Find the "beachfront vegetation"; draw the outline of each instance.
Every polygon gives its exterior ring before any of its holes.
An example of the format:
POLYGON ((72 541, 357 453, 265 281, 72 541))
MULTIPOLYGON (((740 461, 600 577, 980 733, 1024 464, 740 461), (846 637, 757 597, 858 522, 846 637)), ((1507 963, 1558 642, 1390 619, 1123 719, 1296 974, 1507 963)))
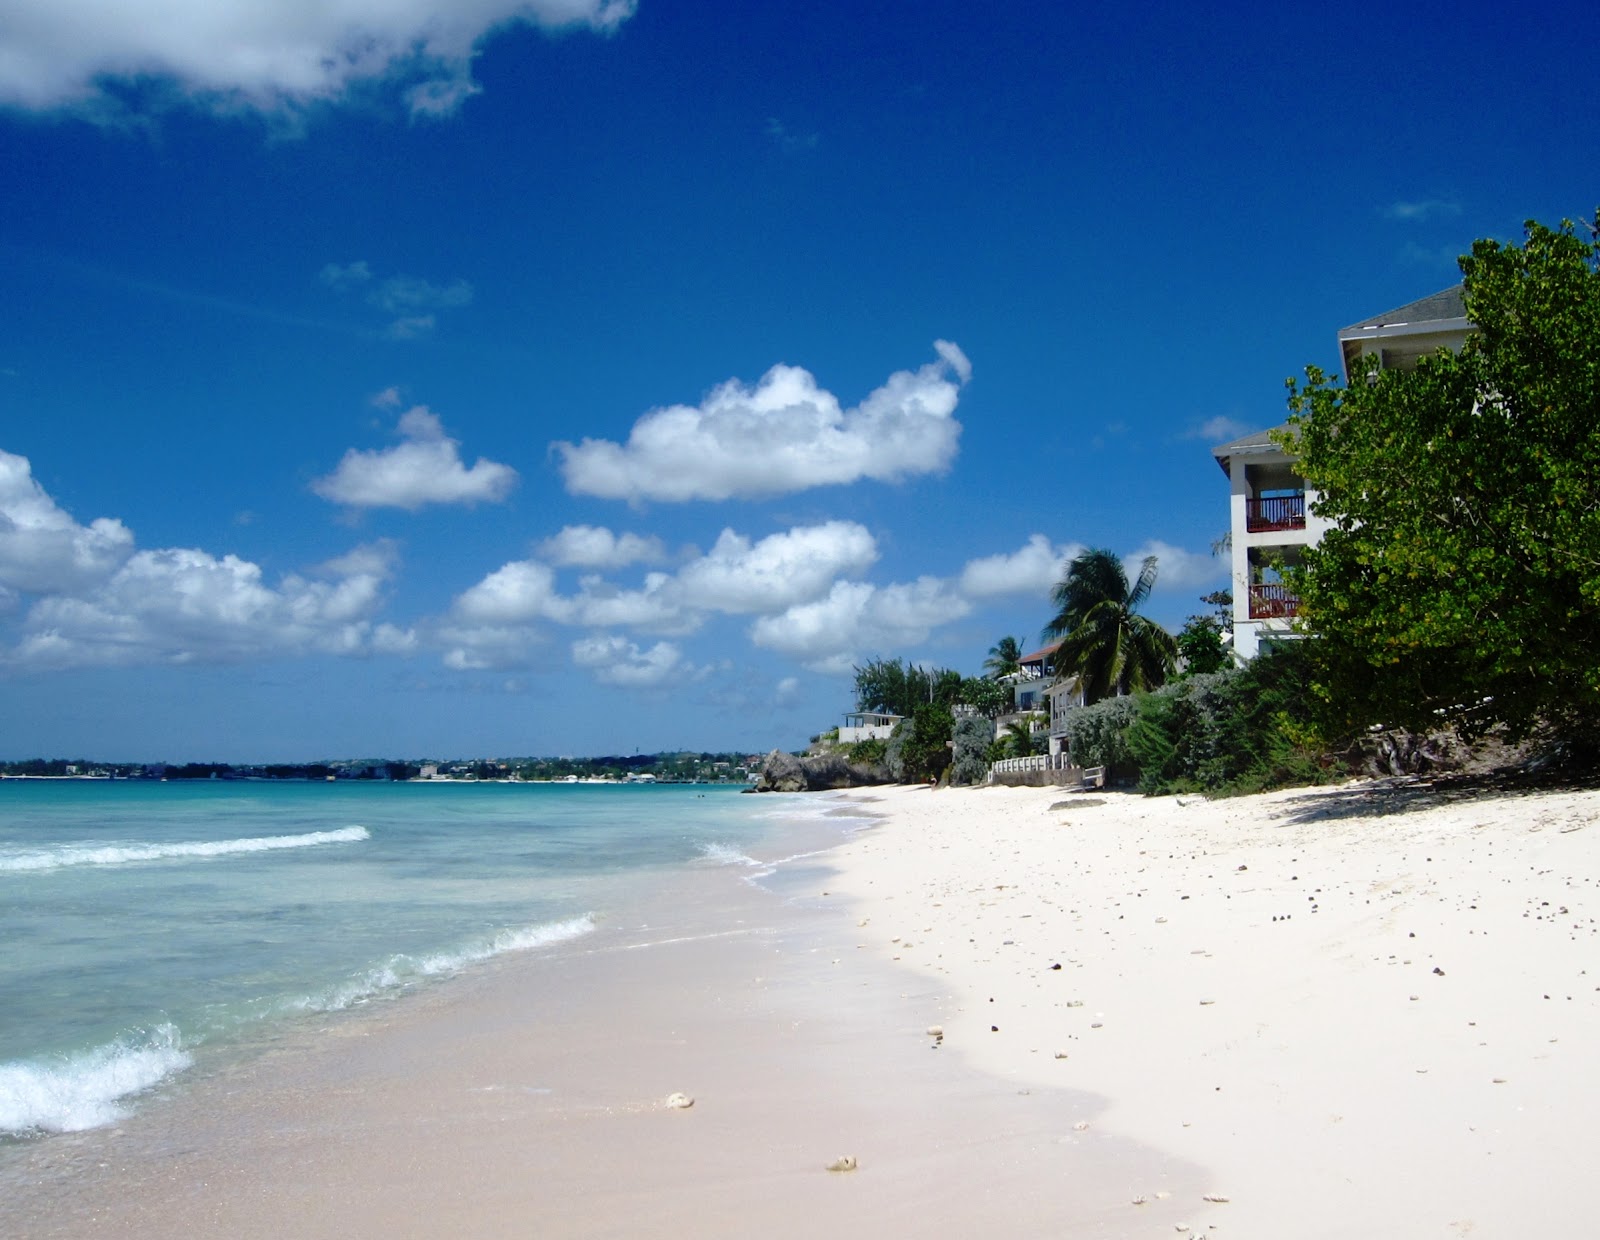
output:
POLYGON ((1581 233, 1569 221, 1554 229, 1529 221, 1522 245, 1480 241, 1461 259, 1467 316, 1478 328, 1459 352, 1440 351, 1410 371, 1370 368, 1342 388, 1313 366, 1302 386, 1290 382, 1291 421, 1282 443, 1321 498, 1315 510, 1333 524, 1292 579, 1313 665, 1309 679, 1323 737, 1335 742, 1377 723, 1428 733, 1449 725, 1468 737, 1496 727, 1515 740, 1545 726, 1592 754, 1600 747, 1600 254, 1599 214, 1581 233))
POLYGON ((1003 714, 1010 712, 1013 706, 1013 691, 1009 683, 982 677, 972 678, 963 678, 958 688, 955 701, 959 704, 968 706, 986 719, 992 720, 1003 714))
POLYGON ((1136 612, 1149 595, 1157 576, 1157 557, 1145 557, 1137 580, 1130 586, 1120 559, 1111 551, 1090 548, 1071 560, 1051 596, 1057 612, 1044 629, 1046 639, 1060 639, 1054 657, 1057 680, 1079 678, 1088 704, 1108 697, 1149 690, 1162 685, 1174 669, 1177 649, 1173 638, 1162 626, 1136 612))
POLYGON ((1224 642, 1221 624, 1212 616, 1197 615, 1190 616, 1175 640, 1184 675, 1204 674, 1220 671, 1232 664, 1231 656, 1224 642))
POLYGON ((963 679, 959 672, 950 669, 925 667, 917 664, 907 664, 898 658, 892 660, 876 659, 854 669, 854 684, 857 711, 875 711, 910 717, 919 705, 936 704, 948 707, 956 702, 963 679))
POLYGON ((1105 766, 1113 779, 1135 783, 1145 793, 1199 792, 1229 794, 1252 792, 1282 784, 1311 783, 1338 774, 1344 769, 1311 744, 1311 708, 1307 691, 1310 665, 1302 642, 1264 653, 1243 667, 1190 675, 1143 695, 1111 698, 1070 713, 1067 733, 1075 761, 1082 766, 1105 766))
POLYGON ((910 720, 897 725, 897 733, 902 739, 899 755, 901 769, 897 778, 907 782, 935 781, 943 775, 952 762, 951 743, 955 720, 948 706, 931 703, 916 707, 910 720))
POLYGON ((950 769, 950 783, 957 785, 968 785, 984 782, 988 772, 987 750, 994 739, 994 727, 990 719, 977 715, 968 715, 954 721, 953 736, 953 758, 950 769))

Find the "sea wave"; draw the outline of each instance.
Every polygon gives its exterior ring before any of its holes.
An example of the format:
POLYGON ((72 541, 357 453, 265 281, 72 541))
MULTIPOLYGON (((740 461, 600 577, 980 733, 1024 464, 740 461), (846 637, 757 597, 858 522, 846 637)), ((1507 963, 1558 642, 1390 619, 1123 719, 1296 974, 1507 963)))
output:
POLYGON ((115 1122, 128 1112, 122 1101, 154 1086, 167 1077, 188 1067, 192 1058, 182 1048, 178 1028, 165 1024, 83 1052, 46 1059, 0 1063, 0 1134, 23 1137, 45 1133, 77 1132, 115 1122))
POLYGON ((464 968, 504 954, 553 945, 590 933, 597 927, 591 914, 565 920, 503 930, 493 935, 468 942, 455 949, 426 955, 396 954, 384 962, 329 988, 285 1001, 283 1008, 293 1011, 337 1011, 361 1004, 387 991, 400 989, 434 977, 455 973, 464 968))
POLYGON ((730 845, 718 842, 713 842, 700 845, 701 859, 713 865, 735 865, 759 869, 764 864, 730 845))
POLYGON ((0 851, 0 873, 49 870, 78 865, 118 865, 175 858, 203 858, 364 841, 371 837, 365 826, 351 826, 339 829, 291 835, 205 841, 190 841, 163 843, 113 842, 69 844, 46 850, 21 852, 0 851))

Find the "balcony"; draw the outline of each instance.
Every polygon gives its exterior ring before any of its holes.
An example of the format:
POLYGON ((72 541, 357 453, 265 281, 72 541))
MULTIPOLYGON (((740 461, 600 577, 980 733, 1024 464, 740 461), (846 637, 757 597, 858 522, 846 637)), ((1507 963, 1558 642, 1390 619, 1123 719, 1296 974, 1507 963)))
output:
POLYGON ((1253 533, 1304 529, 1306 525, 1305 496, 1301 494, 1246 500, 1246 531, 1253 533))
POLYGON ((1249 619, 1293 619, 1298 613, 1298 599, 1287 586, 1280 584, 1254 584, 1249 587, 1249 619))

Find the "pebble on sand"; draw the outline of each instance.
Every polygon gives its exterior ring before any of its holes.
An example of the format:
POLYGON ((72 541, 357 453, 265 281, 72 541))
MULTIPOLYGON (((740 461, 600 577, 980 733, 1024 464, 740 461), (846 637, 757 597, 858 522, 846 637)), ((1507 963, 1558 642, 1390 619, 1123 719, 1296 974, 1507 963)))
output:
POLYGON ((826 1165, 826 1170, 833 1172, 851 1172, 856 1170, 858 1166, 857 1159, 852 1155, 841 1155, 826 1165))
POLYGON ((682 1092, 674 1092, 665 1099, 665 1106, 671 1109, 688 1109, 694 1105, 694 1097, 682 1092))

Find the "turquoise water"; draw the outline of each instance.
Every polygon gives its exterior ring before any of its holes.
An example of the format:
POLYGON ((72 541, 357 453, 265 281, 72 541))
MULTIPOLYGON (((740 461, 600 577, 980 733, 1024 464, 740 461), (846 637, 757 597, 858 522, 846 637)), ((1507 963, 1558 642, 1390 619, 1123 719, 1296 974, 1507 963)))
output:
POLYGON ((747 863, 774 803, 704 786, 30 781, 0 782, 0 1138, 25 1139, 112 1123, 166 1079, 308 1016, 387 1001, 506 952, 553 950, 626 913, 632 901, 690 865, 747 863))

